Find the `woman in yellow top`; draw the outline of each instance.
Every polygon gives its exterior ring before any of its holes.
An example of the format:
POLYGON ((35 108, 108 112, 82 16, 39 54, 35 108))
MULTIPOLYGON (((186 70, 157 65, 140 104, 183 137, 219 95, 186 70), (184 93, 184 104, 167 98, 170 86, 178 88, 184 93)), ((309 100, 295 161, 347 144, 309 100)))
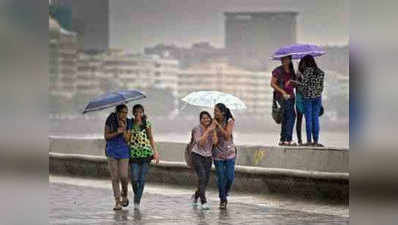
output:
POLYGON ((134 208, 139 210, 140 203, 144 188, 145 182, 145 177, 148 171, 151 160, 155 160, 157 165, 159 162, 159 154, 156 147, 154 139, 153 139, 151 122, 149 121, 144 113, 144 107, 139 104, 134 105, 132 112, 134 117, 132 123, 131 130, 130 128, 127 136, 130 152, 131 178, 132 185, 134 194, 134 208))

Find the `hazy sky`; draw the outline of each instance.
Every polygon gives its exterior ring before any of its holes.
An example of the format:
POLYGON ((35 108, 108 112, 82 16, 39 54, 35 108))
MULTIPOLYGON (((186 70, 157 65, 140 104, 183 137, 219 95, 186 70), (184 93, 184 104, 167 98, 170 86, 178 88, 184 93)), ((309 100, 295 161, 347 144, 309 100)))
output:
POLYGON ((349 1, 345 0, 110 0, 110 42, 111 48, 121 48, 132 52, 143 51, 144 47, 152 46, 159 43, 172 44, 189 47, 195 42, 206 41, 217 47, 224 47, 224 17, 223 12, 228 11, 271 11, 276 10, 280 11, 291 10, 299 12, 297 20, 297 41, 319 44, 347 44, 349 40, 349 1))

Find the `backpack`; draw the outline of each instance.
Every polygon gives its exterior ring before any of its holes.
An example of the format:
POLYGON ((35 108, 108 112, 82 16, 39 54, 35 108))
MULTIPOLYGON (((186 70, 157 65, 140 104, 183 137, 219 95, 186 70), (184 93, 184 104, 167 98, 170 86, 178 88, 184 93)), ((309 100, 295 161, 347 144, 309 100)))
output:
POLYGON ((191 131, 191 138, 190 142, 186 145, 184 153, 184 157, 186 164, 188 168, 192 168, 192 150, 194 146, 193 139, 193 134, 191 131))

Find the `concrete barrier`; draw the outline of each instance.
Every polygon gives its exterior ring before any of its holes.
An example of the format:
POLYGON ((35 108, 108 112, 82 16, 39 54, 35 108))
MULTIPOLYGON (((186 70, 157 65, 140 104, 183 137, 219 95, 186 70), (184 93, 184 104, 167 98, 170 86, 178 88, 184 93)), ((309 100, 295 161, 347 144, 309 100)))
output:
MULTIPOLYGON (((233 187, 234 191, 253 193, 277 193, 290 194, 296 197, 323 199, 330 199, 347 202, 349 197, 349 174, 342 172, 331 172, 313 171, 279 168, 268 168, 241 166, 237 165, 235 179, 233 187)), ((78 154, 68 154, 49 152, 49 159, 50 173, 58 175, 95 177, 109 177, 109 172, 107 166, 107 159, 103 156, 98 156, 78 154)), ((196 185, 197 180, 192 170, 186 167, 185 163, 181 162, 172 162, 162 161, 157 165, 152 165, 147 177, 147 182, 161 183, 192 187, 196 185)), ((209 187, 216 188, 214 167, 213 166, 209 187)))
MULTIPOLYGON (((237 165, 245 166, 271 168, 279 168, 296 170, 313 171, 336 173, 349 173, 349 153, 348 149, 325 148, 297 147, 256 146, 238 146, 239 149, 238 154, 237 165)), ((71 154, 83 154, 99 156, 104 156, 105 143, 104 139, 84 138, 49 137, 49 144, 50 142, 49 152, 71 154)), ((162 161, 183 162, 185 143, 157 142, 162 161)))

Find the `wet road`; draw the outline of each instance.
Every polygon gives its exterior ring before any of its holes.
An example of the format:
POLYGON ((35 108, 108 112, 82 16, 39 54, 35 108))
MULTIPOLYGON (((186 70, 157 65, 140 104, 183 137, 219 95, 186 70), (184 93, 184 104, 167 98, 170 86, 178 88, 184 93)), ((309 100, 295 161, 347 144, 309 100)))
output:
MULTIPOLYGON (((94 181, 83 179, 50 177, 49 192, 49 224, 97 224, 108 225, 139 224, 152 225, 159 224, 182 224, 186 225, 195 224, 248 224, 252 225, 261 224, 267 225, 272 224, 348 224, 348 208, 336 206, 308 205, 301 203, 292 203, 288 204, 288 200, 282 199, 272 206, 273 199, 266 201, 260 198, 242 196, 231 192, 227 211, 218 209, 217 193, 212 190, 208 194, 210 210, 203 211, 198 207, 192 207, 190 200, 191 190, 168 187, 149 185, 145 189, 140 211, 134 210, 132 205, 120 211, 113 211, 112 208, 114 204, 109 181, 94 181), (287 204, 291 207, 283 207, 287 204), (296 208, 301 210, 292 210, 296 208)), ((131 189, 129 185, 129 198, 132 198, 131 189)))

